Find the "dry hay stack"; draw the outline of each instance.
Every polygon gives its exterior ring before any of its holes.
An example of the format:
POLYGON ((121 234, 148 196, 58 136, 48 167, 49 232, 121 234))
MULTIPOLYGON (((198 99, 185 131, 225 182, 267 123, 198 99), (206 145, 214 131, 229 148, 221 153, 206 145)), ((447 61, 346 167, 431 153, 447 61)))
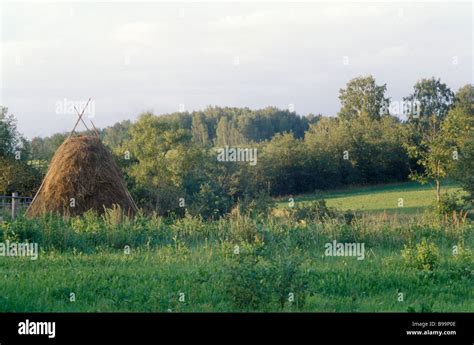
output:
POLYGON ((33 217, 48 213, 54 213, 69 216, 80 215, 89 210, 93 210, 100 214, 104 213, 104 207, 109 208, 119 205, 126 214, 132 215, 138 210, 126 187, 120 171, 111 154, 98 137, 84 136, 78 136, 67 139, 57 150, 52 160, 48 171, 40 188, 28 210, 26 216, 33 217), (71 206, 71 198, 74 198, 75 206, 71 206))

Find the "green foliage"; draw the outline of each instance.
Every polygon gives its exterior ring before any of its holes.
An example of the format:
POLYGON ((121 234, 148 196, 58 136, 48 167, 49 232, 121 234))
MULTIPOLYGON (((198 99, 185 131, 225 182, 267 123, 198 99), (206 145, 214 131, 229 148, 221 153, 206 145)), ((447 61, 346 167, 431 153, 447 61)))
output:
POLYGON ((103 143, 107 146, 112 150, 122 147, 125 142, 130 139, 130 129, 132 125, 131 120, 124 120, 126 121, 119 122, 110 127, 103 130, 103 143))
POLYGON ((306 300, 308 291, 308 279, 302 266, 301 257, 303 256, 298 251, 292 252, 285 251, 276 255, 273 259, 273 275, 272 280, 274 288, 273 289, 278 299, 280 307, 283 311, 286 305, 290 310, 294 309, 298 310, 304 307, 306 300))
POLYGON ((266 176, 266 180, 269 185, 271 193, 279 195, 302 192, 308 188, 306 172, 304 167, 306 158, 303 145, 301 140, 295 139, 293 135, 289 133, 278 134, 273 137, 271 141, 264 146, 262 154, 259 159, 261 167, 266 176))
MULTIPOLYGON (((344 186, 404 181, 409 177, 422 183, 435 182, 439 202, 441 198, 441 184, 444 179, 453 177, 462 182, 471 201, 474 189, 472 159, 474 147, 472 85, 466 85, 454 96, 446 85, 435 79, 425 79, 417 83, 407 101, 420 103, 418 118, 411 114, 406 124, 387 113, 386 85, 377 85, 373 76, 351 79, 340 95, 342 106, 338 118, 309 115, 303 117, 292 112, 271 107, 254 111, 248 108, 209 107, 202 111, 175 113, 156 116, 151 113, 143 113, 136 122, 123 121, 101 131, 102 140, 114 153, 123 171, 127 185, 138 205, 147 212, 157 212, 162 215, 183 217, 186 212, 206 218, 218 218, 234 210, 247 214, 263 214, 269 210, 260 196, 292 195, 338 188, 344 186), (257 165, 216 161, 216 148, 227 145, 238 147, 250 147, 257 150, 257 165)), ((1 151, 9 152, 0 175, 0 192, 6 193, 14 189, 32 195, 40 182, 38 170, 44 173, 52 156, 67 134, 58 134, 45 138, 35 138, 29 143, 17 133, 14 119, 3 107, 0 134, 8 144, 1 151), (21 166, 11 160, 12 151, 20 149, 22 154, 21 166)))
POLYGON ((28 164, 30 153, 30 143, 19 134, 16 127, 16 118, 12 115, 8 115, 8 109, 0 106, 0 194, 10 194, 13 192, 17 192, 27 196, 32 195, 39 184, 41 180, 40 173, 35 168, 28 164))
POLYGON ((417 114, 413 113, 413 112, 409 114, 410 120, 416 122, 422 130, 426 130, 426 127, 429 127, 427 120, 432 117, 436 117, 442 120, 444 119, 452 105, 454 100, 454 94, 447 85, 441 82, 440 79, 436 79, 434 77, 427 79, 422 79, 415 84, 413 93, 404 99, 414 104, 418 103, 419 106, 411 108, 413 111, 417 110, 417 114))
MULTIPOLYGON (((31 140, 31 159, 36 160, 44 164, 45 169, 56 151, 63 142, 68 137, 69 133, 56 133, 49 137, 42 138, 36 137, 31 140)), ((46 169, 42 170, 46 173, 46 169)))
POLYGON ((308 283, 301 266, 301 254, 297 252, 291 253, 287 251, 281 252, 270 251, 260 243, 252 246, 245 244, 239 254, 234 254, 224 273, 226 277, 225 284, 227 293, 234 307, 238 310, 266 310, 270 305, 274 308, 278 305, 282 311, 286 306, 291 310, 293 306, 297 309, 304 307, 307 291, 308 283))
POLYGON ((27 196, 33 195, 41 182, 41 175, 38 170, 29 165, 24 161, 0 157, 0 166, 2 167, 0 171, 0 194, 5 195, 10 195, 14 192, 19 192, 20 195, 27 196))
POLYGON ((274 206, 274 201, 267 193, 261 192, 254 196, 245 195, 242 199, 240 199, 234 207, 234 210, 237 210, 239 214, 245 215, 253 217, 264 217, 268 215, 271 211, 274 206))
POLYGON ((473 202, 474 194, 474 163, 474 87, 471 85, 466 85, 460 88, 456 94, 455 106, 449 112, 445 121, 444 128, 445 134, 451 138, 453 147, 457 150, 458 155, 457 159, 452 161, 451 169, 453 170, 453 176, 461 182, 465 190, 469 193, 468 198, 471 203, 473 202))
POLYGON ((459 212, 465 210, 466 204, 459 192, 455 192, 449 193, 444 194, 439 203, 435 204, 434 210, 437 214, 444 215, 451 215, 455 212, 459 212))
POLYGON ((434 270, 439 264, 439 249, 434 243, 430 242, 424 237, 421 242, 414 247, 409 246, 405 246, 401 253, 406 265, 412 267, 422 270, 429 271, 434 270))
POLYGON ((367 117, 377 121, 386 109, 389 99, 385 97, 386 88, 386 84, 380 85, 376 85, 375 79, 371 76, 353 78, 347 84, 345 89, 340 89, 340 93, 339 97, 342 107, 338 114, 339 118, 342 120, 351 120, 357 117, 367 117))
POLYGON ((434 181, 436 190, 436 200, 438 204, 441 199, 441 181, 447 177, 453 162, 453 151, 455 147, 454 139, 445 119, 453 104, 454 98, 454 94, 446 85, 435 79, 424 79, 416 83, 414 87, 414 93, 407 97, 405 100, 418 104, 417 110, 417 114, 409 114, 409 124, 406 132, 407 136, 404 145, 409 156, 414 159, 421 169, 413 171, 410 175, 411 179, 424 183, 434 181))
POLYGON ((18 148, 20 144, 20 140, 16 125, 16 120, 12 114, 8 115, 8 108, 0 106, 0 157, 13 157, 18 148))
POLYGON ((298 204, 291 209, 291 217, 297 221, 304 220, 312 220, 321 221, 336 217, 336 211, 331 209, 326 205, 326 200, 322 199, 300 204, 298 204))
POLYGON ((247 252, 244 247, 240 254, 236 254, 226 269, 224 286, 226 286, 226 291, 232 304, 235 309, 244 311, 259 310, 270 304, 272 296, 272 276, 271 272, 272 268, 270 262, 258 253, 256 249, 251 248, 247 252))
POLYGON ((325 189, 346 184, 361 184, 404 180, 408 174, 408 161, 407 156, 402 146, 402 124, 395 118, 391 116, 384 116, 379 120, 374 120, 364 117, 356 118, 346 121, 338 121, 334 119, 324 119, 311 126, 305 137, 305 146, 307 158, 306 176, 309 176, 309 185, 315 189, 325 189))
POLYGON ((468 200, 473 206, 474 202, 474 138, 474 132, 471 132, 468 139, 464 143, 461 155, 458 162, 455 167, 454 175, 461 183, 464 189, 469 193, 467 197, 468 200))
MULTIPOLYGON (((410 307, 418 311, 424 303, 434 312, 473 311, 473 306, 466 297, 472 290, 472 257, 467 254, 472 245, 472 225, 466 224, 461 229, 447 225, 436 227, 415 217, 402 228, 374 217, 372 222, 361 224, 322 223, 308 220, 305 225, 287 218, 271 217, 264 219, 243 216, 209 220, 188 215, 178 219, 139 215, 132 219, 124 217, 115 208, 100 217, 90 213, 80 217, 66 219, 52 215, 34 219, 17 218, 0 224, 0 241, 26 241, 39 243, 40 255, 36 262, 26 258, 0 257, 0 290, 0 310, 13 312, 78 311, 88 312, 97 311, 191 312, 288 311, 322 312, 405 311, 410 307), (371 241, 364 261, 348 258, 328 258, 323 255, 324 244, 335 238, 343 239, 346 233, 356 234, 359 241, 364 230, 371 241), (430 242, 422 246, 418 267, 422 270, 403 269, 404 259, 399 255, 405 242, 417 243, 429 236, 430 242), (249 238, 259 238, 249 242, 237 239, 239 229, 248 229, 249 238), (405 303, 397 303, 396 289, 409 292, 405 303), (434 242, 439 249, 437 261, 430 258, 434 242), (458 255, 452 255, 452 243, 459 243, 458 255), (69 292, 76 292, 76 303, 69 302, 69 292), (186 302, 179 302, 179 292, 186 293, 186 302), (434 267, 436 262, 436 270, 423 271, 426 265, 434 267), (130 254, 124 254, 125 245, 130 246, 130 254), (239 246, 239 252, 235 255, 235 245, 239 246)), ((413 257, 417 257, 417 246, 411 252, 413 257)))
POLYGON ((471 249, 463 244, 458 242, 457 247, 457 253, 453 253, 454 257, 452 268, 453 274, 454 272, 455 277, 466 277, 464 278, 474 277, 474 273, 472 268, 474 263, 474 256, 471 249))
POLYGON ((202 184, 198 193, 193 196, 189 209, 190 214, 195 215, 200 215, 205 218, 219 218, 229 211, 233 203, 232 198, 224 192, 216 182, 211 180, 202 184))

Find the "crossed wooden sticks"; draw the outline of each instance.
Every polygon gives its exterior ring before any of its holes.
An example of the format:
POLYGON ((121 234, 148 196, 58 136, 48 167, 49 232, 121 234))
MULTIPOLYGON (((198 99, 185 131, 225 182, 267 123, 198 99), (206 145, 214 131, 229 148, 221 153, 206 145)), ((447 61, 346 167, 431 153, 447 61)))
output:
MULTIPOLYGON (((90 130, 84 121, 82 117, 83 117, 84 113, 88 106, 91 100, 91 98, 90 97, 80 114, 75 105, 74 108, 78 116, 78 119, 68 138, 72 136, 75 131, 76 128, 80 121, 81 122, 82 122, 85 127, 88 130, 86 131, 90 131, 90 130)), ((99 133, 91 119, 90 121, 93 127, 94 131, 98 138, 100 137, 99 133)))

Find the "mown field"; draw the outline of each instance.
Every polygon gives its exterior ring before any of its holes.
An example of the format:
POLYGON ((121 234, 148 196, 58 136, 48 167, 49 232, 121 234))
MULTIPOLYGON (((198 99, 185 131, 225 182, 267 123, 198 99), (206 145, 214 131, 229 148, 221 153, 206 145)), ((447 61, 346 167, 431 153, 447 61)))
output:
MULTIPOLYGON (((435 193, 433 186, 428 184, 422 185, 416 182, 409 182, 405 183, 399 183, 361 187, 357 187, 337 191, 323 192, 294 197, 295 202, 306 202, 321 199, 325 199, 328 206, 337 208, 343 210, 356 210, 370 212, 385 212, 389 214, 410 215, 416 215, 422 213, 433 204, 435 193), (403 203, 399 205, 400 199, 403 199, 403 203)), ((453 183, 447 183, 442 192, 450 193, 462 190, 459 186, 453 183)), ((278 201, 278 207, 286 207, 288 203, 288 198, 280 198, 278 201)))
POLYGON ((293 212, 287 205, 287 199, 279 200, 278 211, 269 216, 236 214, 220 220, 208 221, 191 217, 176 219, 140 216, 132 220, 121 218, 118 212, 110 211, 103 217, 92 215, 66 220, 52 216, 31 220, 20 218, 12 222, 7 219, 0 227, 0 240, 39 242, 40 254, 37 261, 28 258, 0 257, 0 311, 144 311, 149 312, 316 311, 320 312, 345 311, 359 312, 368 311, 437 312, 474 311, 472 246, 474 241, 472 220, 440 220, 427 209, 433 198, 432 191, 423 186, 407 183, 296 197, 296 205, 305 212, 293 212), (325 244, 333 241, 365 243, 365 255, 363 261, 353 257, 333 257, 325 255, 325 244), (311 201, 324 197, 328 205, 343 210, 362 210, 353 217, 341 211, 336 217, 320 217, 320 209, 311 201), (404 198, 404 208, 398 207, 398 198, 404 198))

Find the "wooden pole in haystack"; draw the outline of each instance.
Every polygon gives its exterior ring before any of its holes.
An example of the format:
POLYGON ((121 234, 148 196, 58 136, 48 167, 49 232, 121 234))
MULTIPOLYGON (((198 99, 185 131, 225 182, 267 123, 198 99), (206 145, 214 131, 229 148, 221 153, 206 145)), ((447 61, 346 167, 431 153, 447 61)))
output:
MULTIPOLYGON (((68 138, 71 137, 80 121, 82 121, 83 122, 86 127, 86 129, 88 129, 83 120, 82 119, 82 117, 91 100, 91 98, 89 98, 89 99, 82 111, 80 115, 78 113, 78 117, 79 117, 68 138)), ((76 111, 78 110, 75 107, 76 111)))

